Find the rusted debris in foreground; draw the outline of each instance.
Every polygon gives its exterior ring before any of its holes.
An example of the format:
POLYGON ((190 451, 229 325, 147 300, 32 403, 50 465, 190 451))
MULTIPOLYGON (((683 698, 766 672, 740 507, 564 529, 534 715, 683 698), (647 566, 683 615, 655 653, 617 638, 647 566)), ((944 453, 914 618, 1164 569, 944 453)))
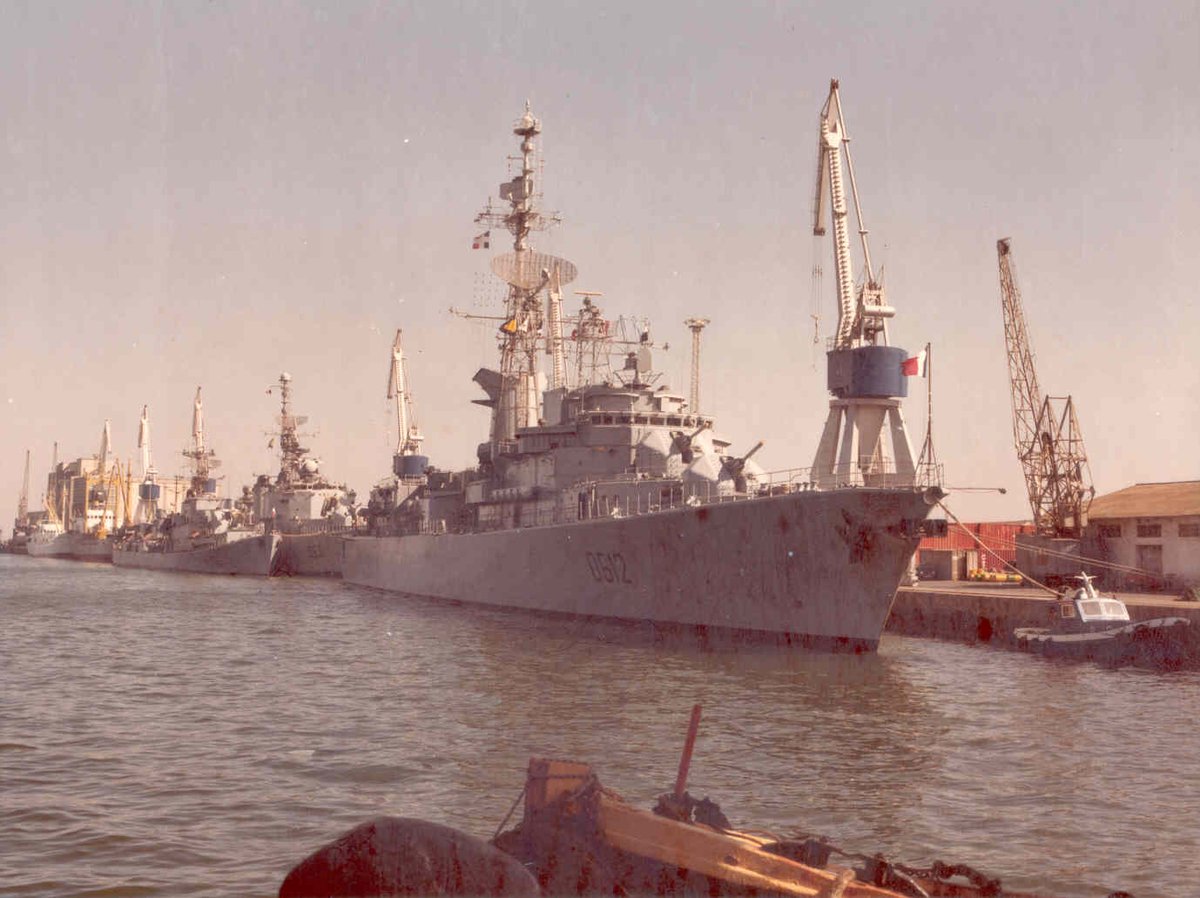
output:
POLYGON ((495 838, 495 846, 523 861, 547 894, 620 895, 804 896, 808 898, 883 898, 996 896, 1038 898, 1029 894, 1001 890, 1000 882, 987 879, 965 866, 934 865, 930 870, 917 871, 873 857, 857 856, 861 868, 829 864, 832 846, 815 839, 779 841, 733 830, 715 804, 675 792, 662 796, 653 812, 637 809, 600 783, 591 767, 585 763, 534 758, 530 763, 525 791, 524 818, 517 827, 495 838))
MULTIPOLYGON (((355 829, 312 855, 291 871, 280 891, 281 898, 315 898, 319 896, 449 895, 704 896, 799 898, 1047 898, 1051 896, 1004 890, 1000 883, 964 865, 936 862, 925 868, 915 868, 874 856, 847 852, 821 838, 802 836, 783 839, 737 831, 710 799, 694 800, 685 787, 701 713, 694 707, 674 789, 660 797, 653 811, 638 809, 601 784, 590 764, 533 757, 529 764, 525 786, 512 811, 524 800, 523 818, 507 832, 504 819, 491 843, 422 821, 385 817, 355 829)), ((1112 892, 1107 898, 1133 898, 1124 892, 1112 892)))

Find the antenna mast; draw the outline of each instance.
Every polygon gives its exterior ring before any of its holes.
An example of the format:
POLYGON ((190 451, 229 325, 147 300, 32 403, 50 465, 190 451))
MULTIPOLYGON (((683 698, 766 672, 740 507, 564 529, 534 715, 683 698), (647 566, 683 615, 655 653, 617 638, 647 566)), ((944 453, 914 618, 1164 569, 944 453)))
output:
POLYGON ((543 215, 537 207, 537 190, 535 182, 535 139, 541 132, 541 123, 532 115, 528 101, 524 114, 514 126, 513 133, 520 138, 519 171, 515 177, 499 186, 500 199, 509 203, 508 211, 494 209, 490 199, 485 209, 476 216, 476 224, 507 229, 513 236, 513 252, 495 257, 491 264, 492 270, 510 285, 504 322, 500 327, 501 372, 500 393, 493 412, 493 455, 513 442, 517 430, 538 424, 540 377, 536 352, 546 318, 538 294, 544 289, 556 293, 576 276, 575 266, 567 260, 532 250, 528 240, 532 231, 547 229, 560 221, 557 215, 543 215))
POLYGON ((196 496, 215 492, 215 483, 211 482, 209 477, 211 470, 221 465, 212 450, 206 449, 204 432, 201 389, 198 385, 194 400, 191 449, 182 451, 183 456, 191 460, 193 469, 192 490, 196 496))
POLYGON ((284 371, 278 378, 281 400, 281 409, 278 419, 280 425, 279 442, 281 457, 281 467, 278 479, 279 484, 285 486, 297 483, 301 480, 301 466, 308 448, 300 445, 298 428, 308 421, 307 416, 296 416, 291 413, 290 396, 291 375, 284 371))
POLYGON ((684 323, 692 331, 692 352, 689 409, 692 414, 699 414, 700 382, 700 373, 701 330, 711 321, 706 318, 688 318, 684 323))

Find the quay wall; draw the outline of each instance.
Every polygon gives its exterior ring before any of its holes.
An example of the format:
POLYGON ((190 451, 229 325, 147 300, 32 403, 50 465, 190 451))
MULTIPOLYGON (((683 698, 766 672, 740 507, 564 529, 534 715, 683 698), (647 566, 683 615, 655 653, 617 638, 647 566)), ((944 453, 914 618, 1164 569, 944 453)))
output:
MULTIPOLYGON (((1055 600, 1039 590, 1023 587, 1009 587, 981 584, 946 583, 900 588, 896 593, 886 630, 895 634, 977 643, 1006 643, 1015 627, 1047 627, 1057 613, 1055 600)), ((1172 616, 1190 619, 1194 628, 1200 628, 1200 603, 1180 601, 1174 596, 1117 593, 1127 606, 1132 621, 1172 616)))

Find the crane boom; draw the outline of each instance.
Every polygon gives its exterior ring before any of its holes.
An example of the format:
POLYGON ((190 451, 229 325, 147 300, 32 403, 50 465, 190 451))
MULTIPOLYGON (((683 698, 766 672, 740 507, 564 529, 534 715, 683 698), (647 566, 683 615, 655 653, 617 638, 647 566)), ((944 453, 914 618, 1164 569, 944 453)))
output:
POLYGON ((24 527, 26 523, 28 514, 28 499, 30 475, 30 450, 27 449, 24 469, 24 473, 21 491, 19 497, 16 519, 20 526, 24 527))
POLYGON ((389 373, 387 397, 395 402, 396 423, 397 431, 396 455, 416 455, 419 451, 423 437, 416 422, 408 377, 407 364, 402 345, 402 331, 398 329, 395 336, 392 351, 392 362, 389 373))
POLYGON ((1032 443, 1037 432, 1037 421, 1043 398, 1036 373, 1032 344, 1029 338, 1009 240, 1005 238, 997 242, 1005 335, 1011 391, 1014 439, 1017 450, 1032 443))
POLYGON ((1021 463, 1034 522, 1038 534, 1053 537, 1077 537, 1081 535, 1091 497, 1094 493, 1081 432, 1071 396, 1055 397, 1043 395, 1038 381, 1009 239, 997 240, 997 247, 1012 409, 1014 445, 1021 463))
POLYGON ((849 139, 840 102, 839 85, 836 79, 831 81, 830 92, 820 114, 813 230, 815 236, 825 235, 826 193, 833 226, 833 240, 839 313, 834 346, 838 349, 849 349, 864 345, 876 345, 882 335, 883 344, 887 345, 886 319, 894 316, 895 310, 886 305, 884 290, 873 269, 868 238, 868 230, 864 223, 849 146, 849 139), (849 209, 846 196, 846 178, 848 177, 864 265, 864 279, 861 285, 855 285, 849 233, 849 209))

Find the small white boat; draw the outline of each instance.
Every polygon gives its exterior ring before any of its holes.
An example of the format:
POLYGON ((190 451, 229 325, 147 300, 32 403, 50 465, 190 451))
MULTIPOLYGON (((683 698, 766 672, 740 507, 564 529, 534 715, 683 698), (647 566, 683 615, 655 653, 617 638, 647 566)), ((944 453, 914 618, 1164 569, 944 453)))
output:
POLYGON ((1094 579, 1085 572, 1073 577, 1078 585, 1064 593, 1058 602, 1057 617, 1049 628, 1017 628, 1012 635, 1018 649, 1051 656, 1096 661, 1116 666, 1131 664, 1160 667, 1177 667, 1185 664, 1192 635, 1188 619, 1173 616, 1131 622, 1127 606, 1114 595, 1102 595, 1095 590, 1094 579))

